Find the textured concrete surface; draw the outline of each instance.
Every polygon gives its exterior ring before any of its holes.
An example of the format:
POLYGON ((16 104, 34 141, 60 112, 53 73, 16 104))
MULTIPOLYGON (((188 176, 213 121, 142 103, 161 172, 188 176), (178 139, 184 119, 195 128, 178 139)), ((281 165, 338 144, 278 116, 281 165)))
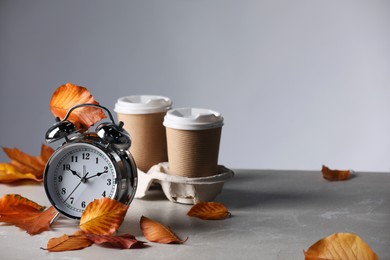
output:
MULTIPOLYGON (((303 251, 318 240, 336 232, 350 232, 358 234, 377 254, 380 259, 390 259, 390 173, 355 172, 350 180, 341 182, 329 182, 323 179, 320 172, 294 171, 235 170, 235 177, 225 184, 222 192, 215 200, 226 205, 232 214, 232 218, 216 221, 206 221, 186 216, 191 206, 169 202, 160 190, 152 190, 143 200, 137 199, 132 203, 119 233, 131 233, 141 240, 146 241, 139 227, 139 219, 143 215, 169 226, 182 238, 188 237, 188 241, 182 245, 165 245, 148 242, 148 248, 131 250, 118 250, 95 246, 78 251, 58 253, 51 253, 41 250, 50 238, 72 233, 77 230, 77 221, 61 218, 54 224, 52 230, 33 237, 13 226, 0 225, 0 259, 109 259, 113 257, 117 259, 210 259, 303 259, 303 251)), ((0 184, 0 196, 9 193, 18 193, 44 205, 50 206, 42 186, 28 184, 21 186, 12 186, 0 184)))

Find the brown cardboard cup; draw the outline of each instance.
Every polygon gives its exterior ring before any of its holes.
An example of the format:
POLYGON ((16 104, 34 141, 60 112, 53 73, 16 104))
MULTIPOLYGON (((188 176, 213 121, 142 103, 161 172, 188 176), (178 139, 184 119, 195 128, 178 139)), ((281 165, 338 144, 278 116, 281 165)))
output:
POLYGON ((168 112, 164 120, 164 124, 166 128, 168 153, 169 171, 167 172, 171 175, 194 178, 199 177, 205 177, 214 175, 218 173, 218 162, 219 150, 223 120, 222 116, 218 113, 212 110, 192 108, 183 108, 179 109, 174 109, 168 112))
POLYGON ((166 112, 171 106, 172 102, 168 98, 159 96, 143 96, 129 96, 118 99, 115 109, 117 113, 118 121, 123 121, 125 130, 130 134, 132 140, 132 144, 130 148, 130 152, 134 158, 137 168, 146 173, 154 164, 167 161, 167 155, 166 132, 163 122, 166 112))

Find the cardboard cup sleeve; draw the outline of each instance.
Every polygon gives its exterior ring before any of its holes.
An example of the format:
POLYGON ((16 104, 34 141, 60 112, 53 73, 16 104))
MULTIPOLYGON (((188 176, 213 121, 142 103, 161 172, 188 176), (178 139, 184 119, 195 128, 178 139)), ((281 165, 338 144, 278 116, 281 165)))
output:
POLYGON ((166 127, 168 154, 169 169, 168 173, 172 175, 187 177, 205 177, 217 174, 218 170, 218 162, 219 150, 223 120, 222 116, 217 112, 208 109, 190 108, 179 108, 168 111, 164 119, 164 126, 166 127))

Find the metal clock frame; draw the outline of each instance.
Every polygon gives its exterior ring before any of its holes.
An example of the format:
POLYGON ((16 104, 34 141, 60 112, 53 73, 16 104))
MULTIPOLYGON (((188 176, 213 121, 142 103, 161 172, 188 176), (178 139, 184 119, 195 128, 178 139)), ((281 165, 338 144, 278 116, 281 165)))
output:
MULTIPOLYGON (((117 187, 113 199, 118 201, 127 205, 131 203, 135 195, 138 177, 137 176, 137 169, 133 158, 127 148, 122 150, 121 145, 114 145, 100 136, 94 132, 79 133, 79 134, 70 138, 68 135, 75 131, 68 131, 69 127, 68 127, 66 135, 61 135, 66 141, 59 147, 56 150, 47 162, 44 173, 44 187, 48 198, 51 203, 61 214, 74 219, 80 219, 80 217, 69 214, 62 209, 64 205, 60 203, 59 204, 51 197, 56 195, 50 193, 54 185, 53 172, 51 164, 55 161, 57 156, 64 149, 75 144, 88 144, 104 152, 114 166, 117 175, 116 177, 117 187)), ((72 111, 77 108, 83 106, 93 106, 105 109, 108 113, 113 124, 114 122, 113 118, 108 109, 99 105, 89 104, 82 104, 73 107, 70 109, 65 117, 60 123, 65 122, 72 111)), ((53 140, 47 138, 48 143, 53 140)), ((120 121, 119 128, 123 125, 120 121)), ((54 125, 51 129, 55 129, 54 125)), ((50 129, 46 135, 48 136, 50 129)))

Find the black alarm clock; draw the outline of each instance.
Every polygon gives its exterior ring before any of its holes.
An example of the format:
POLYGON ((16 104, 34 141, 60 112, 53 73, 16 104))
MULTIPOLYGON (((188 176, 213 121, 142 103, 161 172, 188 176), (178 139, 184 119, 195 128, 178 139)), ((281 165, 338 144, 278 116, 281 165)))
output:
POLYGON ((46 164, 44 175, 44 187, 48 198, 53 206, 62 214, 70 218, 79 219, 88 204, 94 200, 103 197, 111 198, 128 205, 134 197, 137 185, 137 169, 133 158, 129 152, 131 141, 130 135, 123 128, 123 121, 116 125, 110 111, 103 106, 92 104, 82 104, 71 107, 62 121, 57 117, 57 122, 46 132, 46 142, 50 143, 65 138, 64 144, 57 148, 46 164), (95 132, 88 131, 82 132, 67 118, 76 108, 91 106, 105 110, 112 122, 105 122, 96 127, 95 132))

